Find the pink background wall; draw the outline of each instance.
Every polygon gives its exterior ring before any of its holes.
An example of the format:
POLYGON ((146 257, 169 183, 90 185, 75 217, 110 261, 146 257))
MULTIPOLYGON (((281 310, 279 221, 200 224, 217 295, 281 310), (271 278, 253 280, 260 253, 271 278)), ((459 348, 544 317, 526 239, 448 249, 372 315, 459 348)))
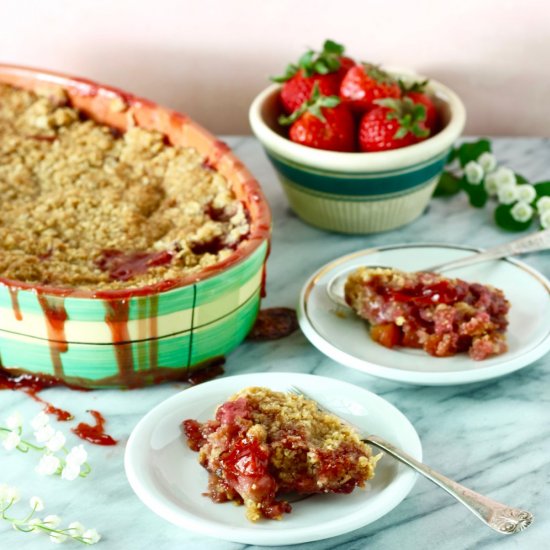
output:
POLYGON ((216 133, 250 133, 246 111, 253 96, 267 84, 267 75, 278 74, 308 46, 318 47, 327 36, 347 44, 349 53, 359 58, 391 65, 409 67, 444 82, 461 95, 469 112, 466 133, 501 135, 549 135, 550 109, 550 0, 385 0, 322 0, 0 0, 0 57, 1 61, 60 70, 115 85, 188 113, 216 133))

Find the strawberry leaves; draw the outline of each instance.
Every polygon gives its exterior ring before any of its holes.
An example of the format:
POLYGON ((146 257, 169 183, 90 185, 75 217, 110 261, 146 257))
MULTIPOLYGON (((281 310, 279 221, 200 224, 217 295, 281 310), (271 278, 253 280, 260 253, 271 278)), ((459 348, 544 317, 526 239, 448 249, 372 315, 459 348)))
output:
POLYGON ((297 120, 306 112, 309 112, 323 122, 326 120, 321 109, 326 108, 333 108, 340 104, 340 99, 336 96, 323 96, 320 92, 318 83, 315 83, 313 87, 311 96, 309 100, 305 102, 295 111, 289 116, 281 115, 278 120, 279 124, 286 126, 293 124, 297 120))
POLYGON ((400 126, 393 138, 398 139, 403 139, 408 133, 412 133, 415 137, 427 137, 430 133, 428 129, 424 127, 421 123, 426 120, 426 109, 424 105, 414 103, 410 98, 406 97, 401 100, 392 98, 387 98, 373 101, 377 104, 388 109, 386 117, 389 120, 397 120, 400 126))
POLYGON ((272 82, 282 83, 287 81, 301 71, 305 77, 310 77, 316 74, 326 74, 336 72, 341 66, 341 58, 345 50, 344 46, 331 40, 326 40, 320 53, 310 49, 301 56, 297 64, 289 64, 286 68, 285 72, 282 76, 271 77, 272 82))

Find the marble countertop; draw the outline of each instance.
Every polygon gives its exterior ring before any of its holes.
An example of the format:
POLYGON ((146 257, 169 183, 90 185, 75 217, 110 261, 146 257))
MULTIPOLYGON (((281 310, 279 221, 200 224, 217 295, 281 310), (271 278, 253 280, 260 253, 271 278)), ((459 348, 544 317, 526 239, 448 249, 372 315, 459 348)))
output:
MULTIPOLYGON (((424 448, 424 461, 452 478, 499 501, 526 508, 536 515, 535 523, 525 533, 505 538, 482 525, 471 513, 425 479, 419 478, 410 495, 395 509, 374 523, 345 535, 301 546, 312 550, 377 548, 382 549, 433 549, 540 549, 548 546, 550 534, 550 355, 518 372, 496 380, 464 386, 444 387, 406 386, 372 377, 336 364, 313 347, 299 331, 286 339, 267 343, 244 343, 227 358, 226 375, 270 371, 313 373, 348 381, 377 393, 404 412, 418 431, 424 448)), ((110 549, 183 548, 190 549, 240 550, 244 545, 199 536, 174 526, 153 514, 138 500, 126 480, 123 465, 125 443, 137 421, 155 405, 187 387, 183 384, 169 384, 143 390, 78 392, 60 388, 43 391, 43 398, 74 413, 77 421, 90 421, 87 409, 99 409, 107 418, 108 432, 121 442, 112 448, 87 445, 93 470, 89 478, 69 482, 36 474, 37 454, 8 453, 0 446, 0 483, 16 484, 25 499, 36 494, 44 499, 47 507, 43 514, 59 514, 67 524, 77 520, 96 529, 104 536, 98 548, 110 549)), ((335 257, 371 246, 428 241, 491 247, 514 237, 493 225, 491 211, 469 208, 464 194, 448 199, 434 199, 422 218, 401 229, 373 236, 352 237, 326 233, 303 224, 291 213, 272 169, 255 139, 232 137, 226 140, 263 185, 274 215, 273 246, 268 265, 268 294, 263 306, 295 306, 301 286, 313 271, 335 257)), ((550 141, 539 139, 494 139, 497 159, 533 180, 550 179, 550 141)), ((48 548, 48 538, 13 531, 7 523, 0 521, 1 547, 28 550, 48 548)), ((18 409, 29 421, 42 407, 20 392, 0 392, 1 418, 18 409)), ((550 253, 527 256, 526 262, 550 276, 550 253)), ((70 445, 80 442, 68 434, 70 445)))

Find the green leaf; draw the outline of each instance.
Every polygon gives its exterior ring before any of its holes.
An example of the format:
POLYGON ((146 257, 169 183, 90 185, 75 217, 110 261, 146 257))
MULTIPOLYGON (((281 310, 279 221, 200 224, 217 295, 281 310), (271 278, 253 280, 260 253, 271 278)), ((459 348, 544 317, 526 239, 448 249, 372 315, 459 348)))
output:
POLYGON ((299 67, 293 64, 289 64, 286 68, 285 70, 285 74, 280 76, 272 77, 270 77, 270 80, 277 83, 283 83, 289 80, 296 74, 299 69, 299 67))
POLYGON ((460 185, 462 188, 468 195, 471 206, 478 208, 484 207, 488 199, 488 195, 483 185, 484 184, 473 185, 468 182, 465 177, 462 177, 460 181, 460 185))
POLYGON ((453 174, 446 171, 442 173, 434 193, 434 196, 450 196, 454 195, 460 191, 461 187, 460 183, 460 179, 453 174))
POLYGON ((516 181, 519 184, 525 184, 530 182, 523 176, 521 174, 515 173, 516 181))
POLYGON ((345 52, 345 47, 342 45, 332 40, 328 39, 324 42, 323 48, 323 52, 329 53, 337 55, 341 55, 345 52))
POLYGON ((325 62, 321 60, 319 60, 315 62, 314 67, 316 73, 321 74, 327 74, 330 72, 329 68, 325 62))
POLYGON ((461 144, 458 149, 457 155, 460 163, 463 168, 468 162, 472 161, 476 161, 482 153, 487 152, 491 152, 491 142, 487 139, 481 139, 476 142, 466 143, 461 144))
POLYGON ((537 197, 548 196, 550 196, 550 181, 542 181, 544 182, 540 182, 533 184, 537 193, 537 197))
POLYGON ((531 219, 525 222, 520 222, 514 219, 511 214, 511 210, 514 205, 505 205, 501 204, 495 209, 494 218, 497 225, 509 231, 523 231, 529 228, 533 220, 531 219))

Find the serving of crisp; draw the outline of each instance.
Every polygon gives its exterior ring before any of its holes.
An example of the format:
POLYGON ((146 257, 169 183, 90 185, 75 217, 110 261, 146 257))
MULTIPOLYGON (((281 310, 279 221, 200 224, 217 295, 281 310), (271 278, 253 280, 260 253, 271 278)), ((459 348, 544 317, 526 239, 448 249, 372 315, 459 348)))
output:
POLYGON ((284 495, 290 493, 309 495, 323 493, 350 493, 357 487, 365 487, 366 482, 373 477, 378 456, 373 457, 370 447, 361 441, 357 434, 334 415, 320 411, 314 401, 293 394, 277 392, 261 387, 250 387, 238 392, 217 408, 214 419, 203 423, 190 419, 183 421, 183 428, 189 447, 199 453, 199 463, 209 472, 208 495, 215 503, 231 501, 245 505, 248 519, 255 522, 261 518, 278 519, 292 510, 284 495))
POLYGON ((507 316, 510 305, 502 291, 491 286, 478 283, 470 283, 456 278, 447 278, 435 273, 425 272, 408 273, 396 269, 363 267, 358 269, 348 277, 345 287, 345 299, 358 315, 370 323, 370 334, 375 341, 389 348, 400 346, 423 349, 431 355, 439 357, 451 356, 461 352, 468 352, 471 358, 479 360, 504 353, 507 349, 505 332, 508 324, 507 316))

